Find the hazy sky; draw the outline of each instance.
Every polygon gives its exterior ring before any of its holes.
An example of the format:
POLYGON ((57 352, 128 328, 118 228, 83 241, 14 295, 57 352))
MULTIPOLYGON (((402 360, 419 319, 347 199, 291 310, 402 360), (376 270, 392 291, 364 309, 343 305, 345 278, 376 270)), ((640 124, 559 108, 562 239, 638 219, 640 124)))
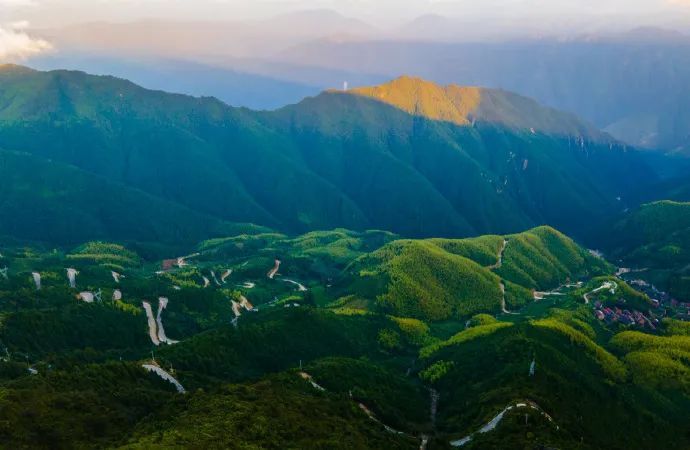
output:
POLYGON ((389 29, 421 15, 433 13, 463 20, 475 27, 485 28, 489 31, 521 30, 543 33, 561 32, 584 33, 613 30, 617 31, 638 26, 661 26, 675 28, 686 32, 690 31, 690 0, 0 0, 0 60, 17 59, 44 51, 50 47, 50 43, 31 37, 30 27, 46 28, 91 21, 105 21, 120 22, 141 19, 238 21, 264 18, 287 12, 309 9, 333 9, 345 15, 361 19, 382 29, 389 29))
POLYGON ((28 20, 38 26, 93 20, 131 20, 144 17, 227 20, 266 16, 293 10, 323 8, 334 9, 344 14, 355 16, 382 25, 409 19, 425 13, 434 13, 457 16, 480 16, 484 17, 501 16, 528 17, 538 18, 564 16, 586 18, 593 16, 637 16, 640 21, 653 20, 664 17, 670 20, 678 19, 678 15, 690 16, 690 0, 0 0, 0 19, 5 21, 28 20))

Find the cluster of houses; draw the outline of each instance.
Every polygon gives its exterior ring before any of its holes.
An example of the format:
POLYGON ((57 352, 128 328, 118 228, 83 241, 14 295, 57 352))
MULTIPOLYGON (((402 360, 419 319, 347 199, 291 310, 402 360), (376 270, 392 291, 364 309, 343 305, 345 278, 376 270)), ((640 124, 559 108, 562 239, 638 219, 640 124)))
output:
POLYGON ((668 314, 668 310, 672 310, 675 319, 690 321, 690 303, 679 301, 676 299, 671 297, 668 293, 661 291, 651 284, 643 280, 633 280, 628 283, 635 287, 649 296, 653 304, 659 311, 659 316, 664 317, 668 314))
POLYGON ((673 310, 673 317, 682 320, 690 320, 690 303, 685 302, 681 302, 673 298, 667 293, 659 290, 652 284, 640 279, 636 279, 628 281, 627 283, 644 293, 651 299, 653 309, 647 314, 634 310, 623 309, 617 306, 611 307, 602 305, 602 302, 596 302, 594 312, 595 316, 600 320, 608 324, 619 323, 625 325, 656 330, 659 325, 659 318, 667 317, 669 310, 673 310))
POLYGON ((636 310, 631 311, 627 309, 622 309, 618 307, 612 307, 604 306, 601 302, 597 301, 595 304, 595 309, 594 313, 597 318, 598 319, 607 323, 608 324, 618 323, 630 326, 638 326, 642 328, 648 328, 653 331, 656 330, 659 323, 658 319, 654 317, 651 318, 636 310))

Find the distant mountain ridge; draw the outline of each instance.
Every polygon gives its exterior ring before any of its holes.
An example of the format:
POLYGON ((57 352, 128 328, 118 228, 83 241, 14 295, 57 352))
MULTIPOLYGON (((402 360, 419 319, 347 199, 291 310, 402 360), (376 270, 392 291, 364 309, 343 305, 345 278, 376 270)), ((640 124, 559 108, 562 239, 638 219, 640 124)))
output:
POLYGON ((421 108, 431 108, 431 117, 415 114, 364 95, 330 91, 270 113, 230 107, 212 98, 196 98, 146 90, 124 80, 65 71, 41 72, 10 66, 0 69, 0 147, 67 164, 224 222, 250 222, 291 233, 338 227, 355 229, 378 228, 413 237, 445 236, 461 237, 486 233, 507 233, 546 223, 572 233, 623 208, 633 191, 645 185, 629 178, 630 173, 642 174, 645 181, 655 177, 638 155, 571 116, 555 113, 529 100, 499 91, 481 90, 481 103, 471 112, 478 117, 474 126, 433 119, 440 105, 472 105, 461 97, 478 91, 459 88, 446 90, 415 79, 402 79, 375 89, 410 94, 398 85, 423 87, 421 108), (437 99, 437 92, 452 94, 437 99))
POLYGON ((479 120, 516 129, 538 131, 551 134, 579 136, 594 140, 613 141, 592 125, 588 124, 575 116, 542 106, 532 99, 498 89, 490 89, 478 87, 465 87, 453 84, 442 86, 418 77, 403 76, 388 83, 371 87, 352 88, 348 93, 369 97, 396 107, 410 114, 421 116, 432 120, 445 121, 460 125, 470 125, 479 120))
POLYGON ((688 155, 690 144, 687 108, 690 76, 690 38, 672 31, 644 28, 620 34, 585 36, 573 40, 541 39, 501 42, 435 42, 423 39, 414 41, 379 40, 334 42, 315 41, 292 47, 280 55, 280 61, 332 70, 340 70, 357 65, 383 77, 394 77, 401 73, 413 73, 439 83, 458 83, 500 88, 536 99, 543 104, 574 113, 608 132, 620 140, 636 147, 688 155))

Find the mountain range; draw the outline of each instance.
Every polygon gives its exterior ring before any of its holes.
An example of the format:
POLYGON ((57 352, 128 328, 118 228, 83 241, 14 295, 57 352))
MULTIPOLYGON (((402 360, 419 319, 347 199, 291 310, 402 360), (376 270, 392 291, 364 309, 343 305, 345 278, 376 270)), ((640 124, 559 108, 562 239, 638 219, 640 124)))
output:
POLYGON ((684 108, 687 98, 689 73, 690 37, 677 31, 650 27, 581 34, 565 38, 543 37, 505 40, 498 39, 468 40, 463 34, 476 34, 476 24, 442 16, 423 16, 396 30, 381 30, 330 11, 319 10, 278 16, 272 19, 242 24, 150 21, 117 24, 105 23, 76 25, 60 29, 33 30, 37 34, 54 43, 56 52, 29 60, 31 65, 40 68, 70 68, 122 76, 151 88, 195 95, 212 95, 234 105, 263 109, 280 107, 348 81, 353 85, 378 84, 404 73, 415 74, 441 84, 454 83, 501 88, 533 98, 546 105, 576 114, 610 133, 619 140, 640 148, 688 155, 690 127, 684 108), (190 83, 190 76, 198 77, 203 83, 190 83), (142 43, 141 35, 154 36, 142 43))
POLYGON ((650 7, 610 1, 575 12, 574 2, 543 3, 538 11, 524 2, 499 2, 504 8, 442 2, 338 2, 339 11, 371 11, 377 27, 326 9, 299 11, 263 19, 241 19, 242 15, 295 10, 300 2, 87 2, 67 11, 44 0, 9 1, 13 23, 0 23, 0 56, 34 55, 20 65, 0 65, 0 449, 378 449, 687 450, 690 446, 690 95, 690 38, 680 31, 646 27, 625 31, 629 23, 688 25, 668 13, 681 4, 650 7), (393 22, 415 12, 461 11, 462 17, 430 14, 393 26, 393 22), (80 20, 132 20, 146 12, 153 17, 132 22, 76 23, 80 20), (639 16, 642 10, 659 10, 659 16, 639 16))
MULTIPOLYGON (((124 80, 66 71, 38 72, 16 65, 0 68, 0 149, 40 158, 44 166, 71 166, 75 177, 97 176, 124 190, 97 203, 79 202, 84 214, 97 218, 103 210, 120 211, 120 207, 102 203, 128 195, 125 188, 147 193, 138 200, 152 205, 148 211, 161 209, 153 203, 168 202, 220 222, 249 222, 289 232, 342 227, 356 229, 381 228, 408 236, 465 236, 486 233, 509 233, 546 222, 577 234, 599 221, 635 204, 636 194, 657 180, 643 156, 574 116, 546 108, 529 99, 500 90, 442 86, 417 78, 403 77, 377 87, 325 92, 279 110, 259 112, 230 106, 212 98, 197 98, 147 90, 124 80)), ((37 208, 30 224, 21 214, 2 225, 26 233, 23 237, 39 238, 41 233, 34 225, 39 217, 52 222, 55 229, 74 230, 72 217, 50 215, 37 208)), ((2 198, 22 198, 10 184, 2 198)), ((131 231, 120 230, 114 237, 132 239, 131 231)), ((140 218, 153 229, 150 216, 143 214, 140 218)), ((48 195, 46 191, 29 193, 31 197, 48 195)))

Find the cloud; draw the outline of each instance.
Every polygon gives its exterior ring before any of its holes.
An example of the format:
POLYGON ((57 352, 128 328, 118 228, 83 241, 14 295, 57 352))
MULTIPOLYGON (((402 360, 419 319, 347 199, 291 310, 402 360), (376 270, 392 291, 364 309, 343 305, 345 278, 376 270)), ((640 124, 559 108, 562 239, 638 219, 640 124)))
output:
POLYGON ((32 37, 24 31, 29 25, 27 21, 21 21, 5 26, 0 26, 0 62, 11 60, 20 60, 41 53, 51 50, 53 47, 48 41, 41 39, 32 37))
POLYGON ((35 0, 0 0, 0 7, 29 7, 38 6, 38 2, 35 0))
POLYGON ((9 25, 9 28, 15 31, 20 31, 25 30, 29 28, 30 24, 28 21, 24 20, 22 21, 18 21, 14 22, 9 25))

